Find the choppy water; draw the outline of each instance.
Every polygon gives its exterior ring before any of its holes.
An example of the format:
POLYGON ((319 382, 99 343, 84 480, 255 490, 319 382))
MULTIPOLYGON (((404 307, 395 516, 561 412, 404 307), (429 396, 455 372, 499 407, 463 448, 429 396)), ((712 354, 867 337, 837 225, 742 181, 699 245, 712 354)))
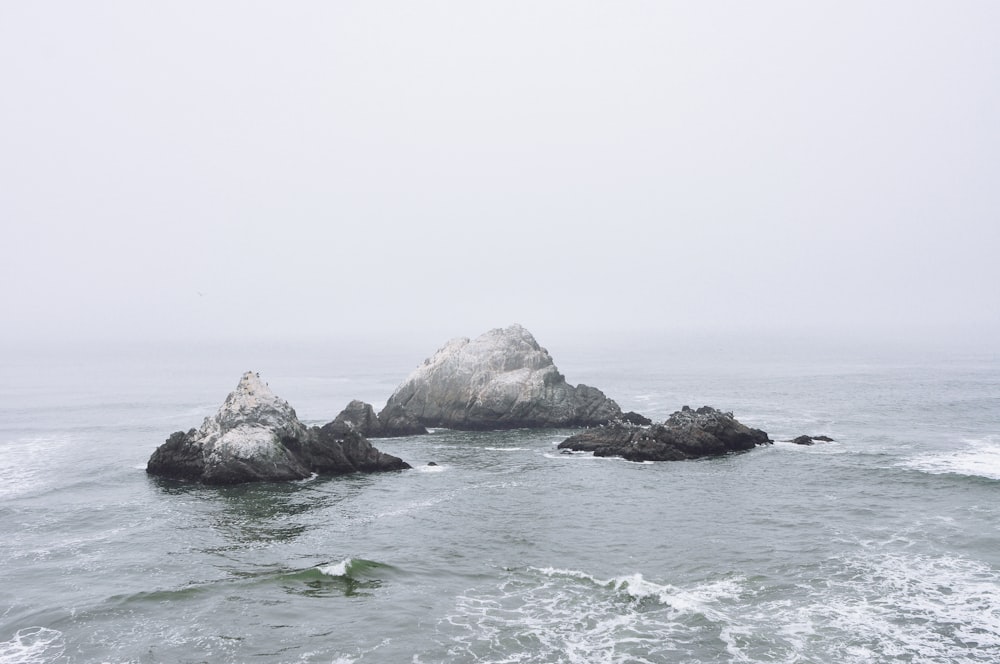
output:
POLYGON ((403 377, 430 352, 386 354, 288 346, 223 352, 192 348, 17 355, 5 358, 0 386, 0 662, 872 662, 994 662, 1000 660, 1000 361, 994 356, 752 352, 706 346, 696 350, 651 344, 645 349, 550 349, 569 380, 597 385, 623 405, 661 419, 683 405, 715 405, 783 440, 802 433, 832 435, 838 442, 806 448, 783 443, 739 455, 693 462, 641 464, 555 452, 566 431, 452 432, 376 442, 417 467, 404 473, 313 479, 291 484, 209 488, 156 481, 142 471, 149 454, 172 431, 196 426, 219 406, 245 369, 258 370, 307 422, 327 421, 354 396, 380 404, 403 377))

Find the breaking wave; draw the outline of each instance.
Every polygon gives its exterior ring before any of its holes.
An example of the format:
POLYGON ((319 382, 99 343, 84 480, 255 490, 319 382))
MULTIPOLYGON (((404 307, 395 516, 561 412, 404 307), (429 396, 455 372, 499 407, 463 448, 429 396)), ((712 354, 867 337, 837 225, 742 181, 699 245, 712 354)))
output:
POLYGON ((967 441, 964 448, 952 451, 931 453, 917 456, 902 463, 901 465, 932 474, 951 474, 980 477, 996 480, 1000 480, 1000 445, 990 437, 985 439, 967 441))

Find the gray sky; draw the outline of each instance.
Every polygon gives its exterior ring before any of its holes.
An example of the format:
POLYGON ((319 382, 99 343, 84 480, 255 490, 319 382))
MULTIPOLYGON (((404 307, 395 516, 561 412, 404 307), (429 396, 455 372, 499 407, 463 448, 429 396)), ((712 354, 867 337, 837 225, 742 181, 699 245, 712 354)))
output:
POLYGON ((6 340, 153 337, 188 339, 298 335, 319 337, 390 329, 443 340, 519 321, 544 340, 585 330, 711 330, 990 341, 1000 334, 1000 2, 378 2, 0 2, 0 299, 6 340))

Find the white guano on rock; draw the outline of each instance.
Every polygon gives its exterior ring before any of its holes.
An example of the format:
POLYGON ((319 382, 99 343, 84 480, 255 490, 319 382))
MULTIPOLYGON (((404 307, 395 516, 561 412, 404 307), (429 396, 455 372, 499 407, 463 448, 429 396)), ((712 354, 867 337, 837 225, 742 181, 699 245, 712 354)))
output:
POLYGON ((474 339, 460 338, 450 341, 412 373, 394 392, 383 411, 402 409, 425 426, 474 430, 530 427, 535 428, 598 425, 621 417, 620 407, 599 390, 585 385, 571 386, 557 369, 551 356, 524 327, 515 324, 505 328, 494 329, 474 339))

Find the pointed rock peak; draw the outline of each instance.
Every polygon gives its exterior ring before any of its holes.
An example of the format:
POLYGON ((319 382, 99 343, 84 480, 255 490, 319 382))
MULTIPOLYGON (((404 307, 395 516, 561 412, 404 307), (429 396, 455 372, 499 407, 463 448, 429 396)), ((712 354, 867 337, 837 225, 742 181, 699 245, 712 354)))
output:
POLYGON ((260 379, 260 374, 252 371, 247 371, 242 376, 236 390, 239 392, 244 392, 250 394, 268 394, 273 396, 267 383, 260 379))
POLYGON ((275 396, 265 381, 261 379, 259 373, 247 371, 242 376, 235 390, 229 394, 224 407, 241 407, 250 408, 277 400, 282 401, 275 396))
POLYGON ((261 379, 259 373, 248 371, 243 374, 237 386, 227 397, 215 418, 224 430, 244 423, 265 424, 275 426, 299 424, 294 409, 284 400, 276 396, 270 389, 266 382, 261 379))

